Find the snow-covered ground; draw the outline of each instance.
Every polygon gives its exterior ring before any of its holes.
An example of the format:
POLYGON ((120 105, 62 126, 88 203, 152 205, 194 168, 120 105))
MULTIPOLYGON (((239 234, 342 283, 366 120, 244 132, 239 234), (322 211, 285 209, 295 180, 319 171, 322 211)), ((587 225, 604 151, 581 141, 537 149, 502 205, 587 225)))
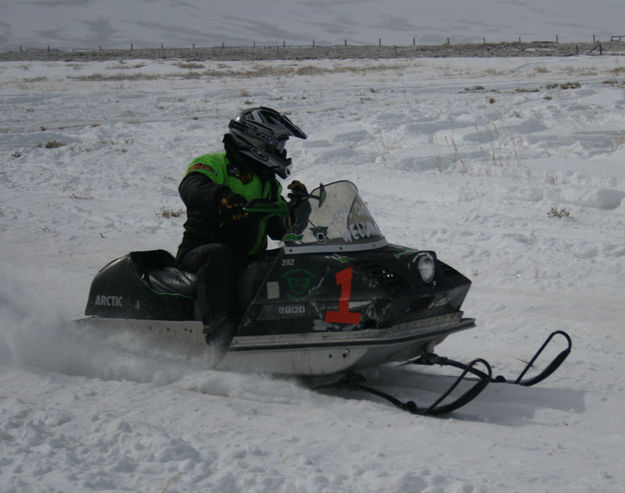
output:
MULTIPOLYGON (((111 491, 190 492, 621 492, 625 483, 624 289, 625 285, 625 57, 579 57, 571 58, 276 62, 261 63, 152 61, 75 63, 7 62, 0 65, 0 489, 3 493, 111 491), (314 393, 296 379, 208 370, 205 360, 138 346, 132 340, 78 332, 69 322, 82 315, 91 278, 106 262, 131 250, 178 247, 184 220, 176 188, 189 160, 201 153, 218 149, 228 120, 244 107, 263 104, 288 112, 310 137, 290 144, 297 178, 311 185, 346 178, 356 183, 389 241, 432 250, 474 280, 464 309, 478 320, 478 328, 451 336, 437 351, 464 361, 481 355, 494 363, 496 373, 513 375, 550 330, 567 329, 573 338, 573 353, 558 373, 535 388, 490 385, 473 403, 443 419, 412 416, 373 398, 342 398, 314 393)), ((388 383, 416 400, 446 383, 445 377, 394 366, 369 372, 371 380, 388 383)))
POLYGON ((516 41, 519 37, 526 41, 545 40, 567 42, 590 42, 594 37, 605 42, 613 35, 624 35, 625 3, 621 0, 435 0, 265 0, 261 1, 239 0, 105 0, 4 0, 0 5, 0 51, 47 47, 66 49, 128 48, 130 44, 140 48, 156 48, 163 44, 167 47, 215 46, 221 43, 244 46, 270 44, 309 45, 314 41, 318 44, 341 44, 346 40, 351 44, 377 45, 380 39, 387 45, 410 45, 414 40, 419 44, 444 44, 448 38, 455 43, 481 43, 484 38, 489 42, 516 41))

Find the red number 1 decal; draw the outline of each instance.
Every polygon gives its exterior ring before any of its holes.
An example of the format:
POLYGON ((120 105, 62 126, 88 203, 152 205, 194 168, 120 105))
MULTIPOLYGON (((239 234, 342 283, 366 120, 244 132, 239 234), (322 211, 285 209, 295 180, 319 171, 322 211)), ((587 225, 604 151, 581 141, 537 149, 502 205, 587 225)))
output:
POLYGON ((361 313, 349 311, 349 302, 351 295, 353 273, 353 269, 351 267, 338 272, 335 276, 336 280, 336 284, 340 286, 341 290, 339 298, 339 307, 338 311, 327 311, 323 320, 330 323, 351 324, 358 324, 361 317, 361 313))

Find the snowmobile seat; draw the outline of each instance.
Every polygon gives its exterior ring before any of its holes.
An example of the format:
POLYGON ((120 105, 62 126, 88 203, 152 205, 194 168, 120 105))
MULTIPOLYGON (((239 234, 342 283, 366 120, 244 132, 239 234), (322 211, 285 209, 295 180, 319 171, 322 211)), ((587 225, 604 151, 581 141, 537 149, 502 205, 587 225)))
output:
POLYGON ((190 298, 194 298, 196 291, 196 284, 197 280, 195 274, 183 271, 175 267, 175 259, 169 252, 162 250, 154 250, 156 251, 132 252, 130 255, 138 275, 152 290, 158 294, 173 295, 180 295, 190 298))
POLYGON ((92 282, 85 314, 98 317, 161 320, 194 320, 196 316, 194 304, 195 288, 195 275, 175 269, 176 259, 169 253, 163 250, 135 251, 114 260, 100 270, 92 282))
POLYGON ((189 297, 195 296, 197 280, 195 274, 177 269, 176 267, 168 266, 147 271, 147 280, 152 289, 160 293, 173 294, 178 294, 189 297))

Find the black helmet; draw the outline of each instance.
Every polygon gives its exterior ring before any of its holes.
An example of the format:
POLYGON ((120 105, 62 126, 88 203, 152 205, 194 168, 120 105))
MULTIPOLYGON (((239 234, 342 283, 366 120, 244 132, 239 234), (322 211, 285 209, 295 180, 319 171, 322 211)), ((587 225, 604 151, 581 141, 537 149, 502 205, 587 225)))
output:
POLYGON ((245 157, 250 159, 253 163, 269 169, 284 179, 290 174, 291 159, 287 157, 285 146, 286 141, 291 136, 303 139, 307 138, 306 134, 287 117, 273 109, 265 107, 255 107, 244 111, 237 117, 229 122, 229 131, 236 150, 245 157))

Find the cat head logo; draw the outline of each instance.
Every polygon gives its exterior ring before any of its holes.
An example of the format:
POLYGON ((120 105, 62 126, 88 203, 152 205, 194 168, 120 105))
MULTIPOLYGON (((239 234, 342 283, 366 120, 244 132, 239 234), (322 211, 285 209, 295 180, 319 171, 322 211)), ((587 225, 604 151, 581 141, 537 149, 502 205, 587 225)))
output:
POLYGON ((285 273, 282 277, 286 282, 287 286, 287 297, 296 300, 302 299, 308 295, 313 280, 315 276, 312 272, 306 269, 291 269, 285 273))
POLYGON ((327 237, 328 227, 315 226, 315 227, 310 228, 310 230, 319 244, 326 244, 327 242, 327 237))

